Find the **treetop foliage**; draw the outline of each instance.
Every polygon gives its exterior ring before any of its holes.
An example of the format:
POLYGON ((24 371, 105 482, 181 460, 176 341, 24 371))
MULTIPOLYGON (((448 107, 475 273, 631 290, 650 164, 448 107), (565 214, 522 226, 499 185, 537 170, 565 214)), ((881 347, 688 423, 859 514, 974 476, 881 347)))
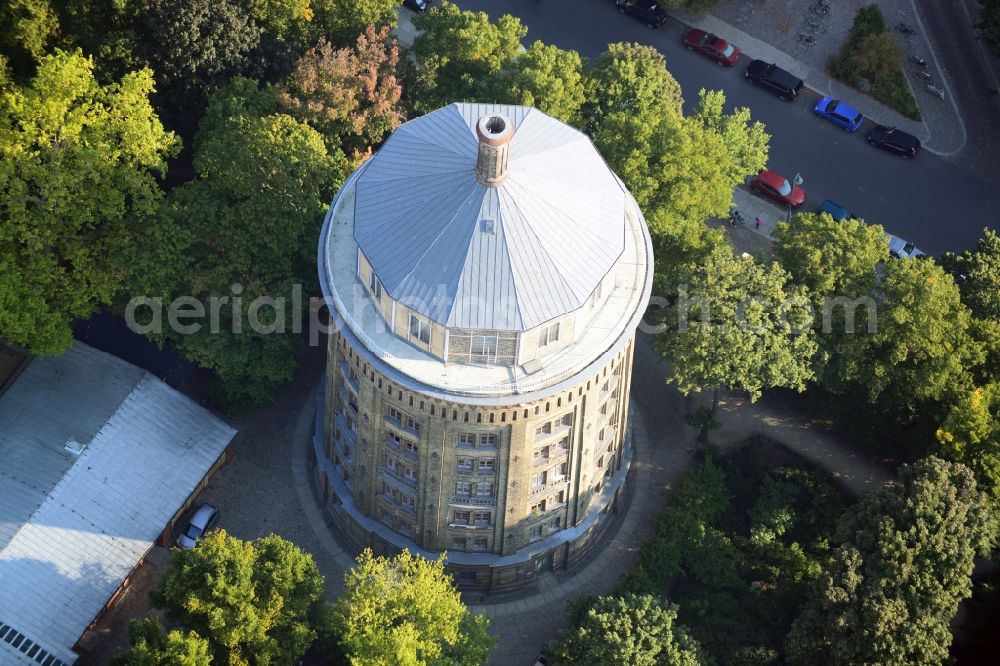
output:
POLYGON ((248 543, 232 537, 218 529, 202 537, 195 548, 175 552, 160 583, 151 596, 154 605, 166 609, 168 616, 208 639, 215 660, 233 665, 248 664, 294 665, 317 635, 308 622, 309 613, 322 595, 323 580, 311 556, 275 534, 248 543))
POLYGON ((443 558, 433 562, 404 550, 393 558, 375 557, 367 548, 357 559, 357 565, 345 574, 345 590, 334 606, 333 619, 342 647, 351 664, 358 666, 479 666, 488 658, 495 641, 486 631, 488 620, 485 616, 472 614, 466 609, 452 580, 444 569, 443 558))
POLYGON ((134 245, 137 219, 154 213, 162 195, 155 176, 166 172, 166 159, 177 150, 177 138, 162 126, 149 101, 154 81, 148 69, 130 73, 118 82, 102 85, 95 79, 93 61, 78 52, 57 51, 41 59, 34 77, 26 86, 12 86, 0 93, 0 248, 0 334, 43 355, 63 352, 72 344, 71 321, 91 315, 98 306, 110 303, 119 288, 124 268, 122 258, 134 245))

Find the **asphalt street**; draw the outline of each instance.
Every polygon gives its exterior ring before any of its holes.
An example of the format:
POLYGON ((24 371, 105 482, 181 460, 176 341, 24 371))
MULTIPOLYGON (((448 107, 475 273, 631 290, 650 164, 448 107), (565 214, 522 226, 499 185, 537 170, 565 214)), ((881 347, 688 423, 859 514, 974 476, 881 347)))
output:
MULTIPOLYGON (((986 226, 1000 227, 1000 187, 974 172, 962 157, 944 158, 925 151, 915 160, 905 160, 871 148, 864 140, 870 121, 856 134, 849 134, 815 117, 812 110, 818 96, 811 92, 788 104, 747 83, 742 74, 748 61, 746 57, 730 69, 717 68, 710 60, 688 52, 680 43, 686 27, 673 19, 659 30, 650 30, 633 19, 619 15, 609 1, 589 0, 457 0, 462 9, 485 11, 494 19, 505 13, 516 15, 529 28, 526 44, 538 39, 594 59, 612 42, 638 42, 655 46, 666 58, 668 68, 681 85, 689 109, 701 88, 724 90, 729 106, 749 106, 754 119, 762 121, 772 136, 769 168, 789 176, 800 172, 807 195, 806 211, 828 197, 870 222, 883 225, 888 231, 910 240, 930 255, 971 248, 986 226)), ((985 138, 969 135, 969 145, 986 142, 985 138)))

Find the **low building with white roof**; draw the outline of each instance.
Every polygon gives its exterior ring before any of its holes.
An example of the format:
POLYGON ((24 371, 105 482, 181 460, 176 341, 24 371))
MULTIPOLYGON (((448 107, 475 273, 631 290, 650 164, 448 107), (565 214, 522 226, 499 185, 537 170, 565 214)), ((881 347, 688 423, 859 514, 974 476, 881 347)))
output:
POLYGON ((33 358, 0 397, 0 664, 70 665, 78 658, 74 648, 83 633, 122 591, 130 576, 156 542, 165 543, 175 523, 213 471, 229 457, 236 430, 146 371, 78 342, 61 356, 33 358))

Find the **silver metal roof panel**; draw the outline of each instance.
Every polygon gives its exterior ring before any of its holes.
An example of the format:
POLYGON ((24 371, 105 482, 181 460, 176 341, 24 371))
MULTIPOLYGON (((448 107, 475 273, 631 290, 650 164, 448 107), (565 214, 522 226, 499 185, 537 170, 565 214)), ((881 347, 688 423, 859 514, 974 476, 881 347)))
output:
POLYGON ((354 236, 387 292, 395 299, 447 327, 524 331, 581 307, 624 250, 626 192, 587 137, 575 129, 530 107, 486 104, 454 104, 400 126, 358 176, 354 236), (513 121, 515 129, 510 144, 508 178, 496 187, 484 186, 475 177, 478 144, 474 126, 483 115, 500 114, 513 121))

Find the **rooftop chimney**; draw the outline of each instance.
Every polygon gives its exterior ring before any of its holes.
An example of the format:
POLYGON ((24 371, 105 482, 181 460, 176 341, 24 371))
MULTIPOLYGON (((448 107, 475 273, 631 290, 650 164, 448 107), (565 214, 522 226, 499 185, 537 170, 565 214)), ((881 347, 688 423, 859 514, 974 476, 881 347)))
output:
POLYGON ((482 183, 489 186, 497 186, 506 179, 508 168, 508 147, 514 131, 513 123, 506 117, 499 115, 488 115, 480 118, 476 126, 477 137, 479 141, 478 158, 476 168, 477 179, 482 183))

